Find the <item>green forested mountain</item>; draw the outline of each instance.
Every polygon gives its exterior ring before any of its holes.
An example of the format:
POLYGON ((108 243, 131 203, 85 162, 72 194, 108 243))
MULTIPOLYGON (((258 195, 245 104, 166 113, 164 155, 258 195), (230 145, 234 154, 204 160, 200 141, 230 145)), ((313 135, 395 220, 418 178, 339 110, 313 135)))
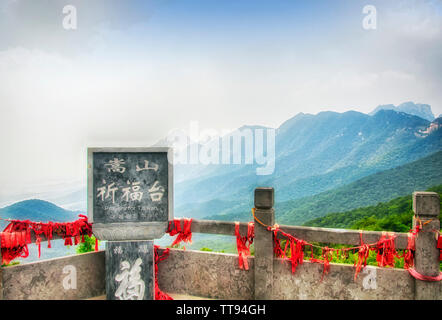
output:
MULTIPOLYGON (((374 206, 359 208, 344 212, 332 213, 325 216, 308 221, 303 225, 308 226, 336 228, 371 230, 378 231, 382 230, 400 232, 407 232, 411 229, 411 225, 413 213, 412 208, 412 195, 399 197, 387 202, 379 203, 374 206)), ((429 191, 438 192, 442 199, 442 184, 426 190, 429 191)))
MULTIPOLYGON (((78 219, 78 212, 63 209, 50 202, 37 199, 31 199, 18 202, 6 207, 0 209, 0 217, 4 219, 9 219, 26 220, 47 222, 50 221, 59 222, 74 221, 78 219)), ((7 221, 1 220, 0 225, 1 231, 8 223, 7 221)))
POLYGON ((292 224, 299 224, 317 217, 320 217, 332 212, 341 212, 390 200, 396 197, 406 195, 419 190, 424 190, 432 186, 442 184, 442 151, 419 160, 391 169, 368 176, 345 186, 303 199, 282 203, 280 209, 282 214, 279 218, 281 223, 292 224))
MULTIPOLYGON (((191 175, 176 184, 174 196, 177 214, 187 214, 189 206, 198 206, 212 200, 230 201, 234 199, 238 202, 252 204, 250 196, 254 188, 261 186, 274 186, 277 202, 293 200, 316 194, 345 185, 380 171, 387 170, 419 159, 442 149, 442 130, 435 130, 429 134, 422 134, 430 125, 430 121, 406 113, 389 110, 381 110, 372 116, 358 112, 350 111, 344 113, 330 112, 321 112, 315 115, 301 113, 283 123, 280 127, 276 129, 274 171, 267 175, 257 175, 256 169, 263 166, 256 163, 244 165, 245 141, 241 149, 243 155, 242 164, 219 165, 215 164, 192 167, 191 175)), ((188 165, 176 165, 174 175, 179 177, 190 172, 188 165)), ((223 151, 221 141, 211 141, 223 151)), ((251 136, 256 133, 252 129, 251 136)), ((225 210, 219 210, 216 215, 225 210)))
MULTIPOLYGON (((416 163, 408 167, 399 167, 418 160, 442 150, 442 127, 416 116, 391 110, 380 110, 371 116, 353 111, 342 113, 324 112, 314 115, 301 113, 283 123, 276 131, 275 160, 275 171, 269 175, 256 175, 257 164, 249 165, 210 165, 192 169, 191 178, 176 182, 174 196, 176 216, 182 216, 228 220, 250 220, 250 209, 253 205, 253 190, 258 186, 274 187, 277 218, 280 223, 299 224, 328 213, 342 211, 370 205, 408 194, 417 189, 424 189, 442 183, 440 169, 441 160, 440 155, 431 163, 431 159, 421 166, 416 163)), ((175 167, 175 175, 180 177, 180 170, 188 171, 185 165, 175 167)))
MULTIPOLYGON (((294 225, 299 225, 315 218, 321 217, 333 212, 341 212, 388 201, 396 197, 403 196, 410 194, 414 191, 424 190, 436 185, 442 184, 442 150, 429 156, 402 166, 376 173, 358 180, 347 185, 312 196, 289 201, 275 203, 276 218, 278 223, 294 225)), ((237 206, 225 211, 224 214, 206 217, 211 219, 232 220, 241 220, 246 221, 250 220, 250 206, 237 206)))

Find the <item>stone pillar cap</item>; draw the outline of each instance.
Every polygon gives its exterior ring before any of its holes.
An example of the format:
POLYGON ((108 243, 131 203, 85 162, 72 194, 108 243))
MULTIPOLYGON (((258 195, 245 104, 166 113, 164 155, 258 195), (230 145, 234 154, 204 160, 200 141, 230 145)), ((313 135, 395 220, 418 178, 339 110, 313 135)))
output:
POLYGON ((438 217, 440 213, 440 198, 438 193, 434 192, 426 192, 418 191, 413 193, 413 211, 416 216, 421 216, 438 217))
POLYGON ((255 189, 254 198, 254 202, 255 208, 260 209, 269 209, 273 207, 274 203, 274 189, 271 187, 260 187, 255 189))

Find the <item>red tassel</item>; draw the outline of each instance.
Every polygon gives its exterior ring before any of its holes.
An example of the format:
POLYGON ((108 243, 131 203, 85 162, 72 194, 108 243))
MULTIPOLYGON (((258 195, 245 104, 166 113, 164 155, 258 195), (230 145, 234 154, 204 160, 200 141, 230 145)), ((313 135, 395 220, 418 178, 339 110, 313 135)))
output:
POLYGON ((188 243, 192 243, 192 236, 191 227, 192 219, 184 219, 183 241, 188 243))
POLYGON ((24 231, 22 231, 18 233, 19 238, 18 243, 19 246, 22 247, 26 244, 26 232, 24 231))
POLYGON ((52 222, 48 222, 48 223, 44 228, 44 233, 47 239, 48 244, 48 248, 51 248, 52 230, 53 228, 52 222))
POLYGON ((250 270, 249 269, 247 257, 250 256, 250 247, 253 241, 254 235, 254 226, 253 222, 249 222, 247 236, 243 237, 240 235, 239 230, 239 222, 235 222, 235 233, 237 244, 238 257, 239 261, 239 265, 240 269, 250 270))
POLYGON ((253 243, 254 237, 254 223, 249 221, 248 226, 247 238, 249 242, 249 246, 253 243))
POLYGON ((64 245, 67 246, 69 245, 70 246, 72 245, 72 241, 71 237, 67 237, 66 236, 64 245))
POLYGON ((415 242, 416 232, 412 231, 408 233, 407 247, 403 254, 404 260, 404 269, 408 269, 412 267, 414 264, 414 260, 415 242))
POLYGON ((437 244, 437 248, 441 249, 442 251, 442 235, 439 235, 438 238, 437 244))
POLYGON ((369 246, 364 244, 362 237, 362 230, 360 233, 360 237, 361 245, 359 248, 358 253, 358 257, 354 264, 356 268, 354 277, 354 281, 356 281, 358 275, 363 266, 365 268, 367 264, 367 260, 369 255, 370 248, 369 246))
POLYGON ((10 233, 9 232, 5 232, 3 233, 4 239, 4 247, 7 248, 11 248, 12 246, 11 247, 11 242, 10 233))
POLYGON ((0 244, 2 248, 3 248, 7 247, 5 245, 5 240, 6 242, 5 238, 5 234, 6 233, 2 232, 0 234, 0 244))
POLYGON ((296 267, 301 264, 303 263, 303 259, 304 253, 303 253, 305 242, 306 241, 295 239, 297 238, 291 237, 290 242, 290 249, 291 255, 290 259, 292 267, 292 273, 296 272, 296 267))
POLYGON ((38 258, 40 258, 41 254, 41 245, 40 241, 37 242, 36 240, 36 242, 38 249, 38 258))
POLYGON ((32 243, 31 238, 31 230, 32 229, 28 228, 26 230, 26 243, 28 244, 32 243))
POLYGON ((74 244, 77 245, 78 245, 78 244, 80 241, 80 237, 81 236, 77 235, 74 237, 74 244))
POLYGON ((15 248, 18 246, 18 242, 17 239, 18 241, 16 234, 17 236, 17 232, 12 232, 10 233, 11 237, 11 245, 14 249, 15 248))
POLYGON ((439 260, 442 261, 442 235, 439 235, 437 244, 437 248, 441 249, 440 250, 440 255, 439 260))
POLYGON ((98 239, 96 237, 95 242, 95 251, 98 251, 99 249, 98 243, 98 239))
POLYGON ((324 275, 328 274, 330 269, 330 261, 331 261, 333 257, 332 255, 333 249, 327 247, 323 248, 322 249, 322 258, 324 259, 317 259, 313 258, 309 260, 314 263, 319 263, 323 264, 323 272, 321 278, 321 283, 323 281, 324 275))
POLYGON ((388 235, 388 237, 387 238, 384 232, 376 245, 376 249, 377 255, 376 259, 378 263, 378 266, 384 267, 391 266, 389 267, 394 267, 394 256, 398 257, 397 253, 395 249, 395 245, 394 241, 396 236, 392 235, 388 235))
MULTIPOLYGON (((300 240, 294 237, 293 236, 282 231, 278 228, 275 228, 273 238, 275 242, 274 245, 274 251, 275 255, 279 258, 285 258, 286 256, 287 248, 289 248, 290 253, 290 257, 288 260, 290 260, 292 273, 296 271, 297 266, 303 263, 304 255, 304 248, 307 243, 303 240, 300 240), (277 237, 278 232, 282 232, 280 233, 287 238, 284 250, 281 247, 280 241, 277 237)), ((313 247, 309 244, 311 247, 311 254, 313 259, 313 247)))
POLYGON ((181 221, 178 219, 174 219, 173 221, 169 221, 169 224, 167 234, 168 232, 170 236, 173 236, 177 234, 181 233, 181 221))
POLYGON ((170 250, 169 248, 168 248, 164 250, 162 255, 160 257, 158 253, 159 246, 155 245, 154 246, 155 267, 155 300, 173 300, 173 298, 161 291, 158 284, 158 263, 168 257, 170 250))
POLYGON ((279 239, 277 238, 277 234, 279 230, 276 228, 274 231, 273 235, 274 247, 274 253, 277 258, 284 258, 285 256, 285 251, 284 253, 281 247, 281 243, 279 239))
POLYGON ((333 259, 332 254, 333 249, 331 249, 327 247, 326 247, 322 249, 323 254, 322 255, 324 259, 324 265, 323 274, 321 280, 322 282, 324 275, 325 275, 329 273, 330 269, 330 261, 333 259))
POLYGON ((182 241, 191 243, 192 234, 191 231, 191 227, 192 219, 189 219, 185 218, 184 221, 184 226, 182 231, 181 228, 181 221, 178 219, 174 219, 173 222, 174 227, 175 228, 171 229, 172 224, 171 221, 169 223, 168 232, 170 236, 178 235, 173 242, 171 246, 173 247, 174 246, 182 242, 182 241))

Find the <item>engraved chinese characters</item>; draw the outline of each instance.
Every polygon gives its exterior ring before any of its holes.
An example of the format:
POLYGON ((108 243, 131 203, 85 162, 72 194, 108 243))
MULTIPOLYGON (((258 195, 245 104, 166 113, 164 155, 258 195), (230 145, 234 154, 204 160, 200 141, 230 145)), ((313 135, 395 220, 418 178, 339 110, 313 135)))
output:
POLYGON ((164 221, 168 221, 168 187, 168 166, 167 153, 131 152, 94 152, 93 157, 93 210, 94 222, 104 223, 164 221))
POLYGON ((108 300, 149 300, 153 299, 154 290, 153 287, 153 272, 154 268, 153 255, 153 241, 124 241, 120 242, 108 241, 106 244, 106 294, 108 300))
POLYGON ((121 273, 117 274, 115 280, 120 283, 115 293, 116 297, 121 300, 142 300, 144 296, 145 284, 140 275, 141 271, 141 267, 142 262, 141 258, 137 258, 131 267, 131 263, 125 260, 120 263, 120 267, 121 273))

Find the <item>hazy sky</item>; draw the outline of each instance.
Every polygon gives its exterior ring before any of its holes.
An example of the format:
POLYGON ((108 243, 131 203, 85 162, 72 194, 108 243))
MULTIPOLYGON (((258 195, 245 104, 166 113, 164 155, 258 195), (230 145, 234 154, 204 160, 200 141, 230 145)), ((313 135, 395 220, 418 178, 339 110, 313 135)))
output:
POLYGON ((0 145, 2 152, 0 198, 53 182, 86 181, 86 147, 91 146, 148 146, 165 136, 171 129, 187 127, 191 120, 199 121, 200 127, 217 129, 234 128, 247 124, 257 124, 275 127, 299 112, 316 113, 324 110, 345 111, 352 109, 367 113, 380 104, 398 104, 408 101, 430 104, 436 116, 442 113, 442 1, 380 0, 283 1, 233 0, 167 0, 161 1, 91 0, 1 0, 0 6, 0 145), (62 8, 68 4, 77 7, 77 30, 64 30, 62 8), (365 30, 362 26, 364 5, 374 5, 377 10, 377 30, 365 30))

